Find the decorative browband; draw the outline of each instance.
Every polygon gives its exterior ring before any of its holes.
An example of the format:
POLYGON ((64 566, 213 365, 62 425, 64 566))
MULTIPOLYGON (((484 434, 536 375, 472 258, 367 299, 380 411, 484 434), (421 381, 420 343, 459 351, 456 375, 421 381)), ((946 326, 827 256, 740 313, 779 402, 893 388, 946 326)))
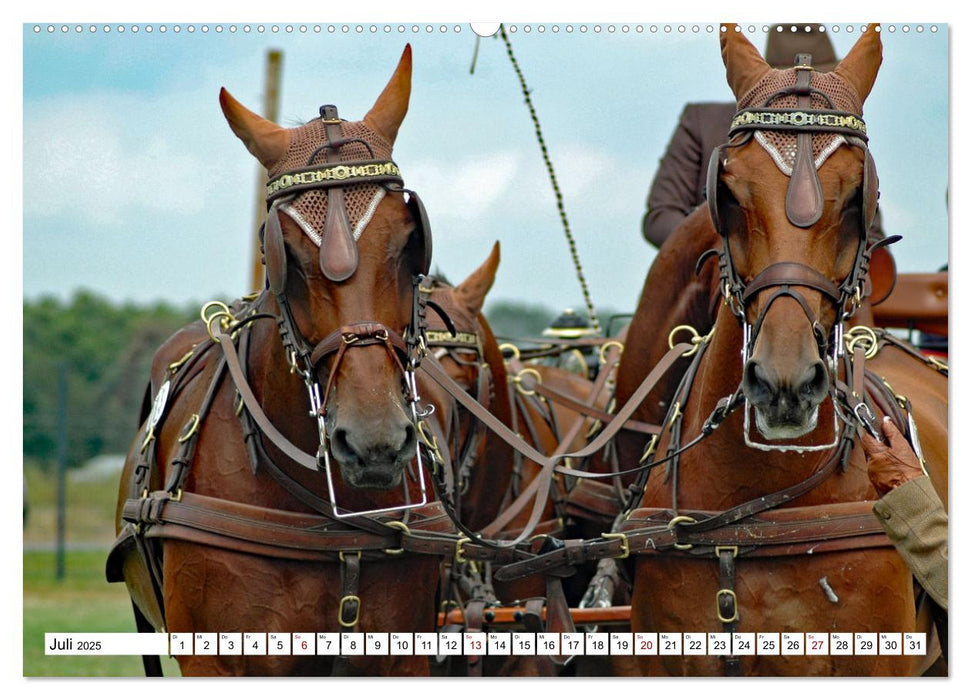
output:
POLYGON ((471 332, 464 332, 460 331, 456 332, 454 336, 450 331, 444 330, 426 330, 425 334, 427 344, 430 345, 452 347, 466 347, 477 348, 479 344, 478 334, 471 332))
POLYGON ((829 110, 813 110, 756 108, 742 110, 737 113, 732 121, 729 133, 732 135, 738 131, 751 129, 797 131, 832 132, 854 135, 866 140, 867 136, 866 126, 863 119, 855 115, 844 112, 829 110))
POLYGON ((374 160, 351 161, 327 165, 315 165, 288 171, 275 177, 268 182, 266 188, 266 197, 268 202, 281 196, 305 190, 330 186, 347 186, 360 183, 373 184, 379 182, 393 181, 403 183, 399 168, 393 161, 374 160))

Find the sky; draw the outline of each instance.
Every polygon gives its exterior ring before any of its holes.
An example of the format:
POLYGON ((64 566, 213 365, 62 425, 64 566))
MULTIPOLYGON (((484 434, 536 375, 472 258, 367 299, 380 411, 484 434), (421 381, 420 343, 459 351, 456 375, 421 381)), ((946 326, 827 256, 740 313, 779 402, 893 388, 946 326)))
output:
MULTIPOLYGON (((322 103, 335 103, 345 119, 362 119, 388 80, 406 43, 413 47, 414 69, 410 108, 393 151, 408 186, 422 195, 434 235, 433 267, 460 281, 484 259, 497 239, 502 245, 502 263, 489 300, 516 300, 555 308, 582 307, 581 292, 532 123, 504 44, 496 37, 478 39, 467 22, 362 22, 314 23, 294 22, 137 23, 25 23, 23 29, 23 296, 29 300, 52 294, 65 299, 83 287, 114 300, 183 302, 231 298, 250 291, 258 165, 227 127, 216 99, 221 86, 255 111, 262 110, 266 53, 273 48, 284 52, 279 123, 292 127, 314 116, 322 103)), ((633 311, 655 250, 641 238, 640 224, 650 183, 685 102, 730 100, 714 22, 531 22, 509 25, 511 44, 531 92, 594 305, 619 311, 633 311)), ((893 248, 901 271, 933 271, 948 263, 949 25, 909 23, 884 31, 884 63, 864 110, 879 175, 885 231, 905 238, 893 248)), ((860 24, 826 23, 840 57, 858 37, 860 24)), ((766 21, 742 25, 755 46, 764 49, 766 21)))

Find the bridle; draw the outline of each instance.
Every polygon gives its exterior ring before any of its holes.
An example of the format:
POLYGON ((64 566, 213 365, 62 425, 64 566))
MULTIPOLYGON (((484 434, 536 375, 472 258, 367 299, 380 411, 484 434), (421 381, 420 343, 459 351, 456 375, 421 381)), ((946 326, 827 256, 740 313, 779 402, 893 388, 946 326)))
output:
POLYGON ((845 324, 862 302, 871 255, 876 248, 895 242, 900 237, 892 236, 868 245, 867 235, 876 213, 878 194, 878 182, 874 162, 867 145, 866 125, 859 115, 837 109, 833 99, 825 92, 812 86, 813 69, 810 54, 798 54, 796 58, 796 80, 794 85, 777 90, 759 107, 739 110, 731 122, 729 141, 713 150, 707 176, 707 203, 712 220, 722 239, 722 250, 709 250, 698 260, 698 270, 710 255, 719 255, 721 287, 725 301, 741 324, 743 332, 742 365, 750 358, 769 309, 779 298, 788 297, 797 302, 809 320, 821 359, 829 356, 828 371, 835 374, 843 353, 845 324), (747 281, 740 275, 731 254, 730 239, 731 229, 724 217, 727 187, 720 181, 727 151, 749 143, 757 131, 776 131, 795 135, 795 155, 786 196, 786 212, 789 222, 803 230, 811 227, 822 217, 824 202, 813 150, 813 136, 817 134, 843 135, 845 143, 863 151, 862 214, 853 268, 841 282, 835 282, 808 265, 793 261, 773 262, 747 281), (811 289, 820 293, 836 310, 834 326, 827 332, 804 296, 803 289, 811 289), (749 323, 747 310, 753 299, 766 289, 772 292, 753 322, 749 323), (773 102, 790 95, 796 98, 797 108, 773 108, 773 102), (812 96, 820 97, 828 104, 826 109, 812 109, 812 96))
POLYGON ((867 234, 876 212, 878 184, 875 166, 867 145, 866 125, 858 115, 836 109, 832 97, 810 85, 813 72, 809 53, 796 56, 796 83, 771 95, 761 107, 739 110, 732 121, 728 142, 716 148, 710 158, 707 180, 707 201, 712 220, 723 240, 722 251, 707 251, 698 265, 711 254, 719 254, 722 291, 725 299, 746 330, 743 361, 749 357, 771 303, 784 296, 793 298, 808 316, 823 358, 830 346, 830 339, 802 294, 794 288, 809 288, 820 292, 837 310, 831 349, 834 362, 841 354, 843 324, 861 303, 871 255, 875 248, 896 241, 894 236, 868 246, 867 234), (723 217, 724 186, 720 179, 728 149, 740 147, 750 142, 756 131, 779 131, 796 135, 796 153, 786 197, 786 217, 796 227, 808 229, 822 216, 823 198, 817 170, 813 159, 812 138, 814 134, 832 133, 844 136, 847 144, 861 149, 864 154, 862 193, 862 218, 853 268, 841 282, 836 283, 809 266, 798 262, 779 262, 771 264, 748 281, 741 277, 732 258, 729 243, 730 229, 723 217), (754 322, 748 323, 745 309, 756 295, 767 289, 775 290, 754 322), (774 100, 793 95, 799 101, 796 109, 771 107, 774 100), (811 109, 811 99, 814 94, 826 100, 829 109, 811 109))
POLYGON ((432 241, 426 212, 417 193, 404 188, 399 168, 392 160, 373 159, 373 149, 363 138, 343 138, 336 106, 326 105, 319 109, 327 141, 311 153, 306 166, 277 174, 268 181, 266 189, 267 218, 259 234, 266 272, 266 286, 274 296, 280 311, 279 330, 291 371, 301 377, 307 389, 311 416, 317 420, 319 445, 317 450, 316 469, 325 471, 334 517, 369 515, 419 507, 427 503, 421 450, 416 450, 421 502, 364 511, 349 512, 337 506, 327 443, 327 405, 343 360, 349 350, 376 345, 382 347, 402 376, 404 397, 410 408, 412 422, 417 428, 422 417, 415 373, 425 349, 422 325, 423 306, 418 300, 420 281, 430 268, 432 241), (310 190, 324 190, 327 196, 326 218, 319 244, 319 266, 326 279, 339 283, 351 278, 358 266, 358 250, 345 205, 345 187, 360 184, 377 184, 387 192, 402 192, 416 226, 412 236, 417 239, 418 250, 412 265, 413 308, 410 322, 403 335, 376 321, 358 321, 338 327, 316 344, 309 343, 297 323, 287 295, 287 259, 279 213, 280 204, 310 190), (372 156, 366 160, 341 161, 340 149, 351 143, 362 144, 372 156), (317 378, 319 364, 333 357, 323 393, 317 378), (314 162, 323 156, 324 164, 314 162))

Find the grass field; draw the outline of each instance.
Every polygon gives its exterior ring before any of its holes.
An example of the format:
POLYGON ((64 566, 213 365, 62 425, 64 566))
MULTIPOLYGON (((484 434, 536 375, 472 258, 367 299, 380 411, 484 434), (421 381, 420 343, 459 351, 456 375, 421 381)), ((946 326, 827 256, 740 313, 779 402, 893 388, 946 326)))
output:
MULTIPOLYGON (((64 579, 56 579, 56 554, 53 550, 56 528, 56 482, 53 476, 29 465, 25 471, 30 510, 24 529, 23 575, 23 674, 27 677, 127 677, 144 675, 140 657, 108 656, 46 656, 44 652, 44 632, 135 632, 135 624, 126 590, 122 584, 108 584, 105 579, 104 566, 107 552, 114 538, 113 514, 117 483, 115 478, 82 482, 67 480, 67 546, 64 579)), ((166 675, 178 675, 177 665, 170 659, 162 659, 166 675)))
MULTIPOLYGON (((73 676, 124 677, 144 675, 140 658, 123 656, 46 656, 44 652, 44 633, 49 632, 135 632, 135 625, 126 590, 122 584, 107 584, 104 578, 104 563, 107 550, 68 551, 65 562, 66 577, 61 582, 54 579, 55 557, 54 552, 38 551, 24 552, 23 633, 23 674, 29 677, 73 676)), ((174 661, 166 659, 165 675, 179 675, 174 661)))

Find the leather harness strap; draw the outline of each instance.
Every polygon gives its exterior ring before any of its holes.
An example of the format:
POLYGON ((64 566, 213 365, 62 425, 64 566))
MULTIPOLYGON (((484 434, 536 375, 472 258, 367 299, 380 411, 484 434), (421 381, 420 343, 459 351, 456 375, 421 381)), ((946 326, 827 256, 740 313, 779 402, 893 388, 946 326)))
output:
MULTIPOLYGON (((674 346, 651 371, 611 423, 583 449, 570 453, 560 451, 573 441, 575 433, 564 439, 556 452, 548 457, 536 450, 480 406, 456 384, 433 358, 426 358, 421 369, 444 388, 478 419, 482 421, 501 439, 528 458, 541 466, 541 472, 523 491, 510 507, 493 523, 482 530, 483 533, 499 531, 519 513, 532 498, 534 504, 530 518, 519 537, 510 542, 502 542, 502 546, 513 546, 526 539, 538 522, 550 490, 553 470, 575 475, 592 473, 564 469, 557 466, 562 459, 569 458, 581 459, 597 453, 623 428, 625 422, 643 401, 664 374, 678 358, 693 347, 690 343, 681 343, 674 346)), ((595 385, 592 395, 596 396, 600 389, 595 385)), ((578 430, 582 421, 573 427, 578 430)))
MULTIPOLYGON (((737 547, 715 547, 719 565, 719 584, 720 588, 716 595, 716 601, 719 619, 723 626, 723 632, 731 635, 736 631, 738 621, 740 620, 737 597, 735 590, 735 559, 737 552, 737 547)), ((731 646, 732 653, 725 655, 723 659, 726 676, 741 676, 741 659, 735 652, 735 646, 733 642, 731 646)))
POLYGON ((891 543, 872 511, 873 501, 858 502, 776 509, 701 531, 687 531, 691 519, 702 523, 716 520, 719 512, 694 510, 677 513, 667 508, 637 508, 612 532, 599 538, 579 541, 575 547, 555 549, 502 567, 495 572, 496 580, 507 581, 584 561, 627 558, 632 555, 658 555, 696 557, 714 556, 716 547, 738 547, 738 557, 771 557, 875 547, 892 547, 891 543))

